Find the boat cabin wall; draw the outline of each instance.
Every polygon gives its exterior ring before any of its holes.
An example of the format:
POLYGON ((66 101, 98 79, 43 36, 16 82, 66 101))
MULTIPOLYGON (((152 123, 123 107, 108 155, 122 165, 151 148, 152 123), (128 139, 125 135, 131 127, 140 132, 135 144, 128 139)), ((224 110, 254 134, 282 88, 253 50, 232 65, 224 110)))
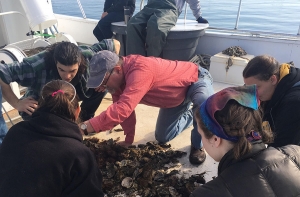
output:
POLYGON ((239 46, 244 49, 247 53, 255 56, 262 55, 269 55, 274 57, 281 63, 289 62, 293 61, 296 67, 300 68, 300 37, 298 40, 284 39, 278 37, 276 38, 272 38, 256 37, 248 35, 232 35, 228 34, 220 33, 206 31, 205 36, 200 37, 196 51, 197 54, 205 54, 214 55, 232 46, 239 46))
POLYGON ((64 15, 56 14, 55 15, 58 21, 58 25, 57 28, 59 32, 63 32, 71 35, 76 41, 78 43, 86 44, 91 45, 98 42, 94 35, 93 34, 93 30, 97 24, 99 20, 91 19, 84 19, 80 17, 76 17, 64 15))

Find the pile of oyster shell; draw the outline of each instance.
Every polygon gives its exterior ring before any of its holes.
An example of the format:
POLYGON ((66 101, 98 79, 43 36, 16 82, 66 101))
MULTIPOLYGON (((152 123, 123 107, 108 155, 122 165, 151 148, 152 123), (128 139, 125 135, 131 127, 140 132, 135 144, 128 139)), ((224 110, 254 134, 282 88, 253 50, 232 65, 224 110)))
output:
POLYGON ((187 178, 181 174, 177 167, 180 166, 178 159, 187 154, 185 152, 172 150, 170 145, 166 144, 159 144, 155 142, 150 142, 136 146, 131 146, 127 148, 121 146, 116 143, 118 140, 112 140, 114 139, 100 141, 98 138, 87 138, 82 142, 95 154, 98 166, 103 176, 103 191, 108 196, 126 196, 131 197, 135 196, 152 197, 157 197, 161 196, 168 197, 187 197, 201 184, 205 184, 204 173, 193 175, 187 178))
POLYGON ((233 46, 231 47, 230 47, 222 51, 223 54, 230 56, 240 57, 246 55, 247 55, 247 53, 244 49, 239 46, 233 46))

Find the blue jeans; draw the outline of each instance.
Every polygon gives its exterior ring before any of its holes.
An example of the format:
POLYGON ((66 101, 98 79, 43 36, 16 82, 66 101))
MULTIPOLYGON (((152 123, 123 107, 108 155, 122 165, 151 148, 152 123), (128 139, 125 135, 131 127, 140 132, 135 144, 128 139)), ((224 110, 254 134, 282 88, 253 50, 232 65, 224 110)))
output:
POLYGON ((197 129, 197 125, 196 121, 193 117, 193 111, 199 107, 206 99, 214 93, 213 86, 213 80, 209 72, 205 69, 199 66, 199 76, 198 81, 192 84, 189 88, 187 92, 185 100, 179 106, 172 108, 160 108, 156 125, 155 134, 155 138, 160 142, 165 143, 171 140, 181 133, 184 130, 193 124, 193 128, 191 132, 191 143, 194 148, 198 149, 202 148, 202 143, 201 136, 197 129), (191 104, 193 104, 193 109, 190 108, 191 104))
MULTIPOLYGON (((1 112, 0 119, 0 143, 1 145, 4 138, 7 133, 8 129, 2 114, 1 112)), ((1 105, 0 109, 2 110, 2 91, 0 86, 0 102, 1 100, 0 104, 1 102, 0 107, 1 105)))
POLYGON ((116 22, 124 21, 124 12, 122 11, 118 12, 111 12, 107 14, 104 18, 100 19, 100 20, 95 28, 94 27, 93 33, 99 42, 103 40, 103 39, 107 39, 112 38, 113 34, 113 33, 111 30, 111 23, 116 22))

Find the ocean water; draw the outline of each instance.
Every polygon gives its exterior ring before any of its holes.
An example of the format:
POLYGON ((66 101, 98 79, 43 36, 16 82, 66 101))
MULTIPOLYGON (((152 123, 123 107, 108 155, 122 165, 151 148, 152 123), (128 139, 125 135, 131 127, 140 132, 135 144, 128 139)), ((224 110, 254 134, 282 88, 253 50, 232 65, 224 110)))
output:
MULTIPOLYGON (((279 33, 284 33, 296 35, 298 33, 300 24, 300 0, 242 0, 238 29, 245 30, 259 31, 279 33)), ((202 16, 208 20, 211 27, 234 29, 236 22, 239 4, 240 0, 200 0, 202 16)), ((78 5, 77 0, 52 0, 53 8, 54 13, 82 17, 82 14, 78 5)), ((81 0, 81 4, 87 18, 100 19, 102 13, 105 0, 81 0)), ((195 19, 189 7, 187 8, 187 19, 195 19)), ((140 0, 136 0, 136 7, 135 14, 140 10, 140 0)), ((184 18, 184 9, 183 12, 179 18, 184 18)), ((147 0, 143 1, 147 3, 147 0)))

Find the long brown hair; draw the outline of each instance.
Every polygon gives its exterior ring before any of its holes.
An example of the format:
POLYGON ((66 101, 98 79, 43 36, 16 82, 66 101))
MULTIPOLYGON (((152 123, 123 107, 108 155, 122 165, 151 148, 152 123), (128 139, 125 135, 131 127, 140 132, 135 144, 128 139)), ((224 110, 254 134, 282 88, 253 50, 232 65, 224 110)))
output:
MULTIPOLYGON (((247 136, 252 130, 257 132, 261 135, 263 143, 271 143, 273 140, 273 136, 272 132, 267 131, 263 130, 262 125, 262 121, 261 116, 259 110, 254 110, 250 108, 242 106, 234 100, 230 100, 223 109, 215 113, 215 118, 221 126, 226 133, 230 136, 234 136, 238 137, 238 141, 234 145, 233 151, 234 153, 234 157, 237 159, 249 152, 251 149, 251 143, 247 140, 247 136)), ((197 122, 203 131, 206 138, 209 139, 214 135, 204 124, 200 116, 199 110, 195 112, 197 122)))
POLYGON ((75 113, 79 106, 79 100, 77 96, 76 95, 76 91, 73 85, 65 81, 61 80, 53 80, 45 85, 42 90, 40 99, 39 100, 39 106, 37 110, 37 111, 41 110, 46 111, 48 111, 52 113, 69 119, 73 121, 77 120, 76 119, 75 113))

